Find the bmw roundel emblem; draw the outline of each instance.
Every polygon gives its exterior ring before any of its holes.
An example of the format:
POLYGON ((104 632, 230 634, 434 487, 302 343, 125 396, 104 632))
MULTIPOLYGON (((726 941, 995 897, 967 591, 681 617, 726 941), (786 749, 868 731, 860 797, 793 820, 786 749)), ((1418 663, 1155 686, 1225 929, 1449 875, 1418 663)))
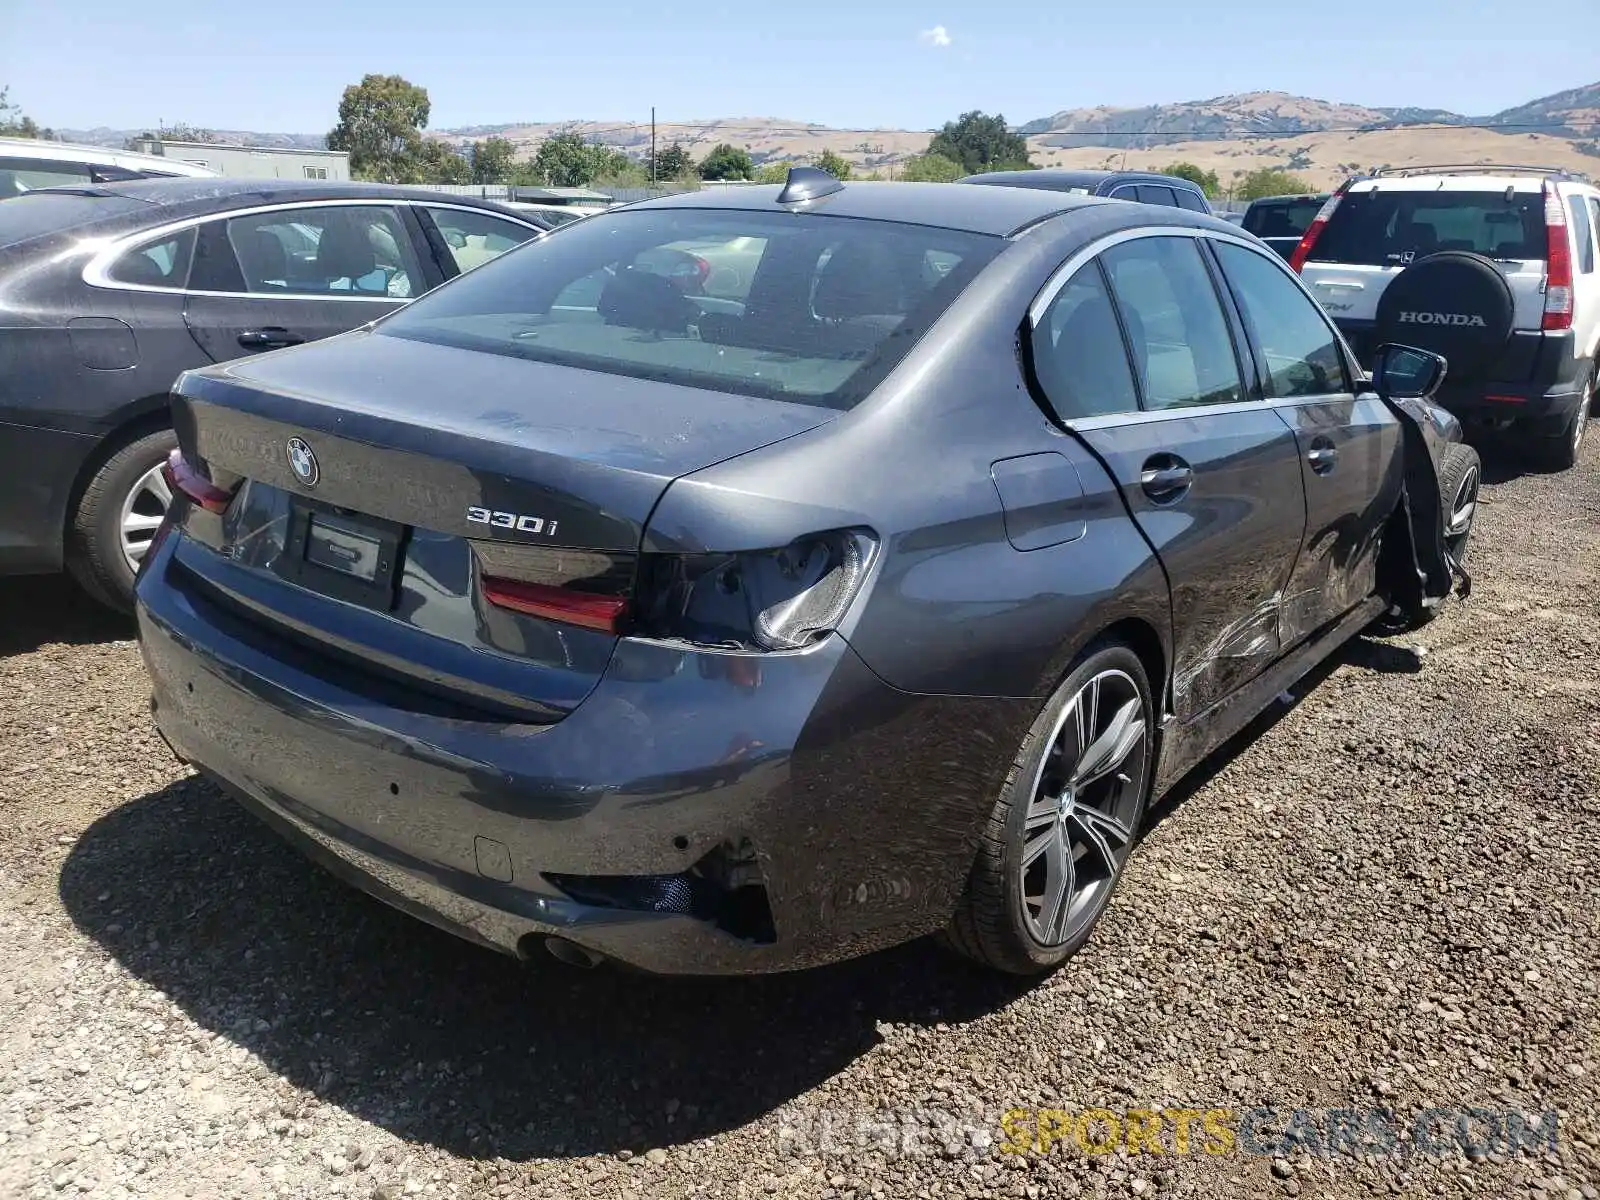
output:
POLYGON ((315 486, 320 476, 318 463, 315 455, 308 444, 301 437, 293 437, 288 440, 286 449, 288 462, 299 482, 308 487, 315 486))

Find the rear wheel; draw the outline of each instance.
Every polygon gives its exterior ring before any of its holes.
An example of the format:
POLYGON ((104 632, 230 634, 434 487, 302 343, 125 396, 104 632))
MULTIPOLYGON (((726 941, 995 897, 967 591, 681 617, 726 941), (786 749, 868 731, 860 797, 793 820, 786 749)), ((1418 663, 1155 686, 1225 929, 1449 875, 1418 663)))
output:
POLYGON ((119 611, 132 612, 134 576, 169 506, 172 496, 159 469, 177 443, 173 430, 158 430, 126 443, 109 455, 88 482, 79 501, 68 536, 67 567, 75 579, 96 600, 119 611))
POLYGON ((1591 369, 1577 406, 1556 435, 1541 439, 1534 448, 1534 452, 1541 464, 1553 470, 1565 470, 1577 465, 1589 420, 1593 412, 1595 392, 1600 385, 1600 363, 1591 369))
POLYGON ((944 939, 953 949, 989 967, 1019 975, 1039 974, 1057 967, 1086 942, 1115 889, 1144 815, 1152 770, 1154 717, 1150 686, 1142 662, 1128 646, 1113 641, 1090 648, 1058 688, 1026 736, 1002 792, 988 819, 964 895, 944 939))

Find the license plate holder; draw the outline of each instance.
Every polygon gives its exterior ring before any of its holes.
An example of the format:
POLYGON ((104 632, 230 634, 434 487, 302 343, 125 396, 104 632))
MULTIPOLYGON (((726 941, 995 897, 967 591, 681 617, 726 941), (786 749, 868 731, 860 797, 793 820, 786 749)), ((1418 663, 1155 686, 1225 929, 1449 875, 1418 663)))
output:
POLYGON ((298 497, 291 502, 285 545, 274 566, 281 578, 321 594, 380 611, 389 611, 394 607, 408 528, 403 525, 298 497))

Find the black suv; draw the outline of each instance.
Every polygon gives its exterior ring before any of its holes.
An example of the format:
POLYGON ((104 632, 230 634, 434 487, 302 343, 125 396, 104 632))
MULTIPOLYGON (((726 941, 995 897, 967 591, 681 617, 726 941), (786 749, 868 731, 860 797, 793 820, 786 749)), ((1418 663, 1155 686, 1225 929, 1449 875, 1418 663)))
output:
POLYGON ((1198 185, 1184 178, 1151 172, 1090 170, 1036 169, 1021 171, 997 171, 968 176, 957 182, 963 183, 1035 188, 1127 200, 1206 213, 1212 212, 1198 185))
POLYGON ((1318 213, 1332 193, 1293 194, 1260 198, 1251 202, 1241 221, 1244 230, 1262 239, 1286 260, 1290 259, 1318 213))

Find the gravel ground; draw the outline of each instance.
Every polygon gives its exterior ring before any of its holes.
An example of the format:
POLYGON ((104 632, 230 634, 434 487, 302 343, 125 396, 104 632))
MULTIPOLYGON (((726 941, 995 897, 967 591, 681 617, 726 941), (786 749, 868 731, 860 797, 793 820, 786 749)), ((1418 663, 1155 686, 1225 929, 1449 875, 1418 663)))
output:
POLYGON ((745 981, 663 981, 498 959, 398 915, 323 876, 174 763, 150 730, 143 673, 128 631, 52 580, 0 584, 0 1196, 882 1196, 1349 1196, 1373 1194, 1593 1198, 1600 1179, 1600 596, 1600 436, 1579 471, 1558 477, 1492 466, 1473 551, 1472 600, 1398 643, 1359 641, 1209 764, 1157 816, 1097 937, 1064 971, 1030 988, 981 977, 924 945, 805 975, 745 981), (1001 1152, 1004 1109, 1254 1108, 1392 1108, 1403 1126, 1428 1107, 1559 1112, 1557 1150, 1515 1153, 1316 1155, 1309 1144, 1253 1154, 1171 1153, 1087 1154, 1070 1138, 1050 1154, 1001 1152))

